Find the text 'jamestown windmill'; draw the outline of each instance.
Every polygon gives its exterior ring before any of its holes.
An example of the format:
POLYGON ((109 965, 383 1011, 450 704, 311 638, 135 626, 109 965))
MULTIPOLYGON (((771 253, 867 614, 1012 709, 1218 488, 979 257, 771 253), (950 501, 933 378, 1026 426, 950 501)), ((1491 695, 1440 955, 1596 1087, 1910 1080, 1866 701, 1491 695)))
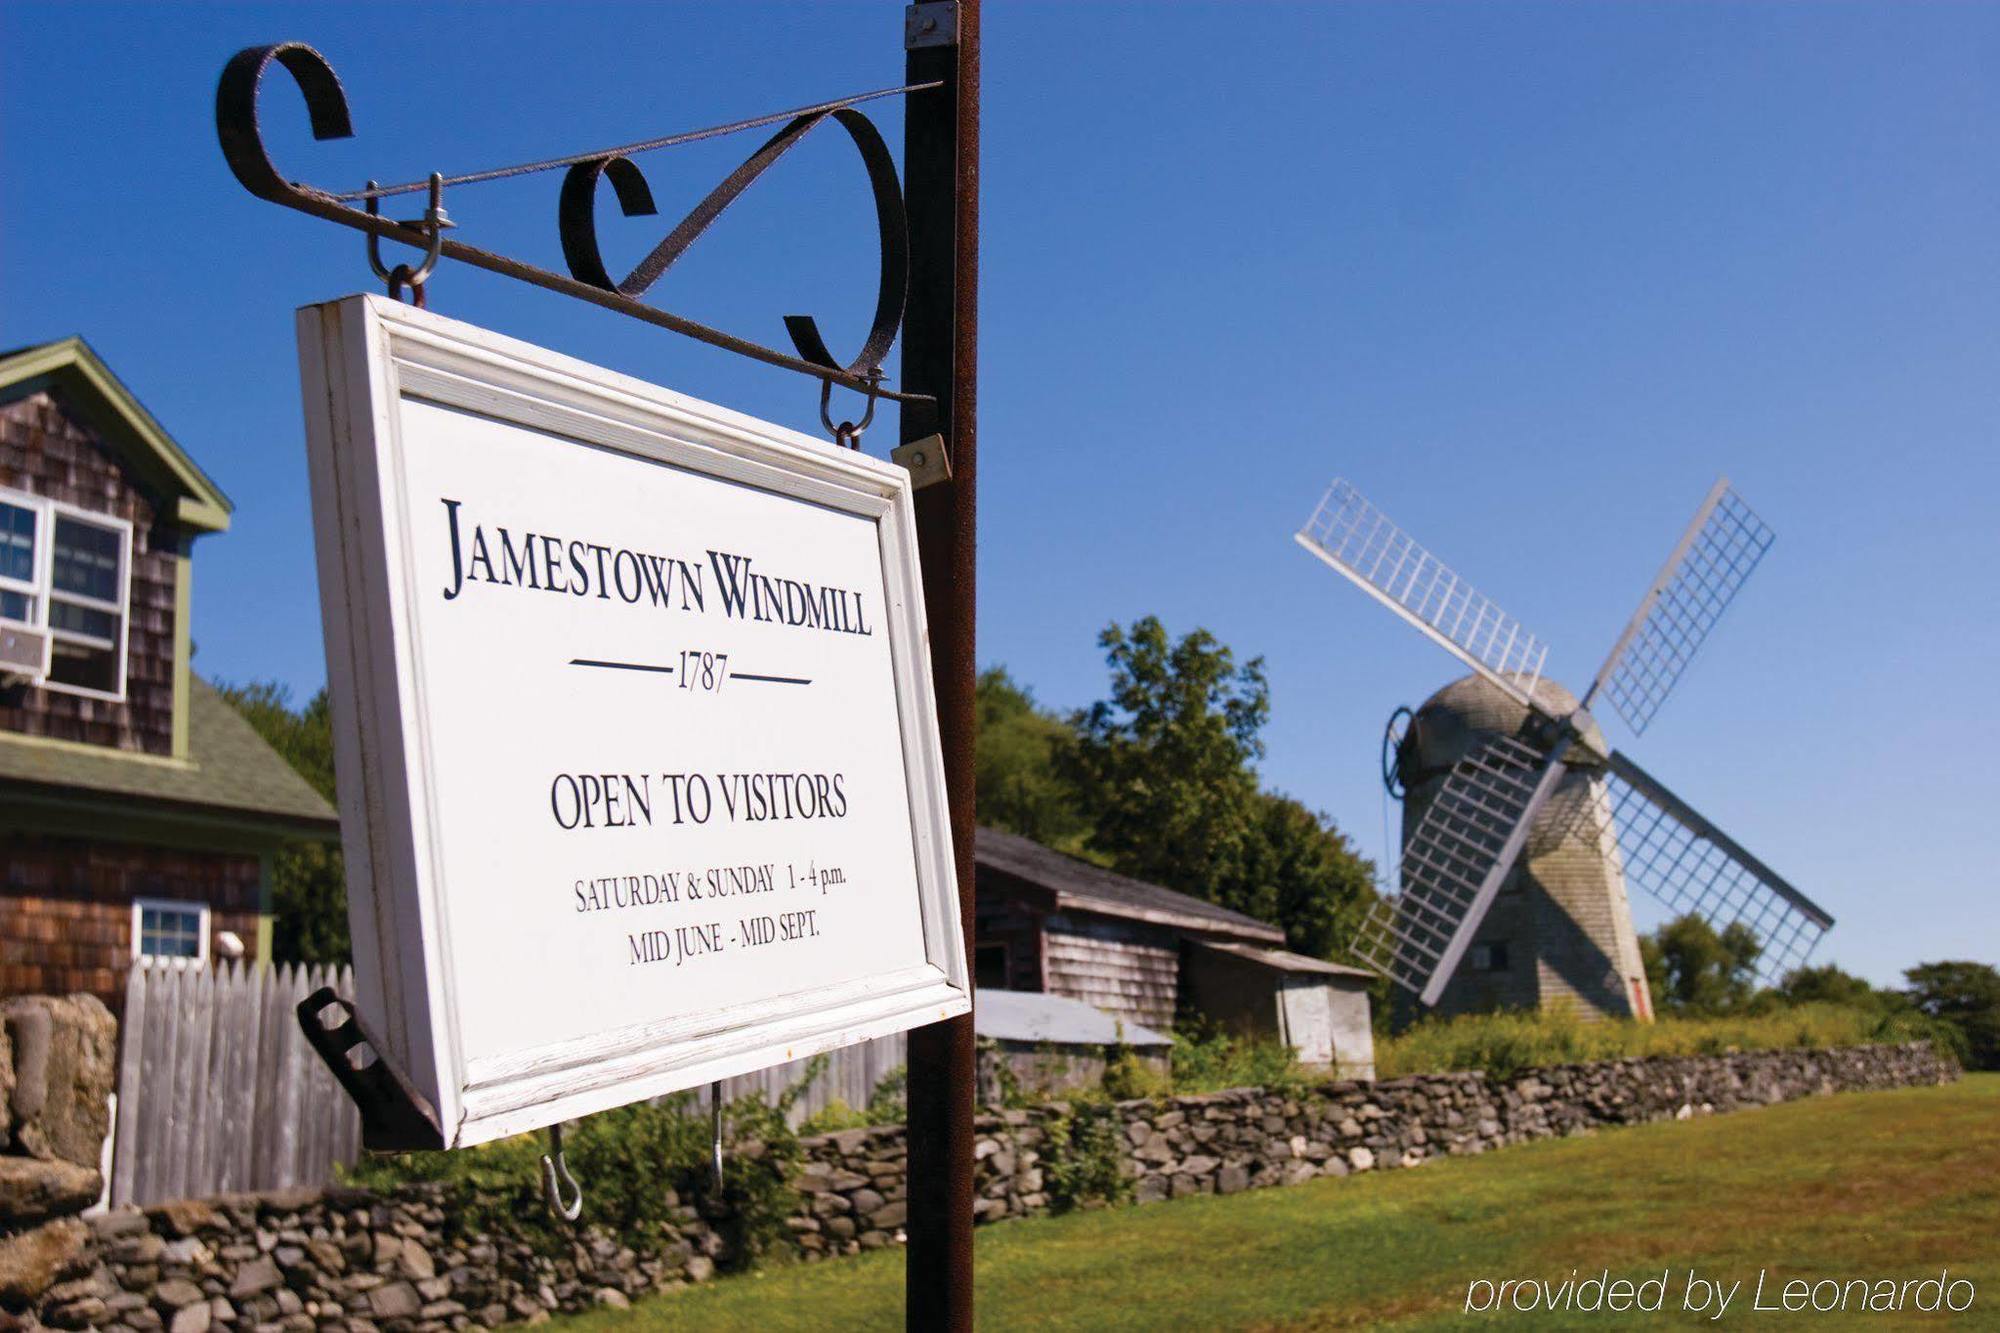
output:
POLYGON ((1592 1013, 1651 1018, 1652 1004, 1624 887, 1629 877, 1676 913, 1698 915, 1719 932, 1738 924, 1755 935, 1759 976, 1770 982, 1802 963, 1833 918, 1617 749, 1610 748, 1587 709, 1601 692, 1637 734, 1642 733, 1774 536, 1723 480, 1713 488, 1581 699, 1542 675, 1547 646, 1412 540, 1346 482, 1336 479, 1296 541, 1474 670, 1414 712, 1399 710, 1385 742, 1385 779, 1406 796, 1400 890, 1375 905, 1355 952, 1385 976, 1443 1012, 1562 1002, 1592 1013))

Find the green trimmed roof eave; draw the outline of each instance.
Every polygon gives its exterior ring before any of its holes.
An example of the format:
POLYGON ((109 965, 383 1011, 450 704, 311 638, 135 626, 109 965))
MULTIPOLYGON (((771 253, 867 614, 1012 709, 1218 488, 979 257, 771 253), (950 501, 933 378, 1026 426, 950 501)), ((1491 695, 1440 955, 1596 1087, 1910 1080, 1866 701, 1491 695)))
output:
POLYGON ((12 397, 44 387, 64 388, 114 447, 123 446, 122 456, 138 473, 175 498, 174 518, 187 528, 219 533, 228 530, 233 504, 80 337, 71 338, 0 355, 0 397, 12 397))
POLYGON ((316 820, 165 800, 155 800, 88 790, 0 780, 0 834, 16 828, 64 837, 181 846, 214 851, 271 850, 297 842, 339 843, 338 826, 316 820))
POLYGON ((241 827, 258 825, 284 837, 330 840, 338 836, 338 816, 330 804, 274 750, 216 689, 197 676, 190 681, 189 757, 185 762, 164 760, 111 749, 0 735, 0 786, 43 804, 120 809, 154 822, 182 817, 192 826, 225 822, 241 827))

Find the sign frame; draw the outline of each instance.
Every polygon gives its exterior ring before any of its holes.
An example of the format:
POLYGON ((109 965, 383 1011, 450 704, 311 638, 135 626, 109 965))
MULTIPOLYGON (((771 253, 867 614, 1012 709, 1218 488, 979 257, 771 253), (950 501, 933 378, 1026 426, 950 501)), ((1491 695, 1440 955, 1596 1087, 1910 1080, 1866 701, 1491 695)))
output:
POLYGON ((443 1144, 461 1148, 969 1012, 971 1004, 910 482, 903 468, 514 339, 372 294, 300 308, 297 327, 358 1007, 384 1058, 434 1107, 443 1144), (401 404, 406 398, 461 410, 564 440, 865 517, 875 522, 887 602, 881 613, 893 667, 925 963, 691 1016, 635 1023, 524 1051, 469 1059, 462 1048, 431 767, 431 732, 421 696, 409 494, 404 485, 401 404))

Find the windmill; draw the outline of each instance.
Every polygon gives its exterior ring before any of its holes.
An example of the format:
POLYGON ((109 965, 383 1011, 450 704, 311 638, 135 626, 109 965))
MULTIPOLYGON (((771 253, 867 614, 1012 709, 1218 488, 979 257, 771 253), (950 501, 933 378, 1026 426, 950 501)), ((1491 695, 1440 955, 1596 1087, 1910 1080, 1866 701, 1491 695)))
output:
POLYGON ((1510 942, 1532 958, 1541 976, 1597 1011, 1651 1016, 1624 886, 1634 882, 1677 914, 1695 914, 1719 931, 1739 922, 1756 936, 1759 974, 1767 982, 1802 964, 1832 917, 1606 740, 1588 710, 1601 695, 1642 735, 1774 536, 1723 479, 1711 490, 1580 700, 1543 674, 1548 647, 1411 539, 1346 481, 1335 480, 1296 541, 1475 672, 1440 692, 1413 716, 1401 709, 1385 742, 1385 780, 1407 786, 1400 890, 1375 904, 1355 948, 1364 961, 1429 1006, 1472 993, 1468 977, 1453 981, 1468 961, 1518 969, 1531 958, 1507 958, 1510 942), (1538 868, 1553 883, 1495 909, 1504 892, 1538 868))

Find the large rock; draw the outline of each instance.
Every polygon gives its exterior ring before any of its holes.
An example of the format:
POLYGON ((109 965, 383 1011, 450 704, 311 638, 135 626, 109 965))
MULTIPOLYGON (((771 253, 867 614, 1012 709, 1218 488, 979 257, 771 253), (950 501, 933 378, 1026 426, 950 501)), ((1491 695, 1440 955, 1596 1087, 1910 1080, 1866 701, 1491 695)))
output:
POLYGON ((0 1306, 18 1308, 28 1305, 69 1272, 88 1266, 89 1227, 77 1219, 68 1218, 0 1240, 0 1306))
POLYGON ((110 1129, 108 1099, 115 1086, 116 1020, 97 997, 82 994, 65 997, 27 996, 0 1001, 0 1011, 13 1051, 14 1084, 10 1097, 16 1149, 38 1159, 65 1161, 93 1169, 100 1164, 102 1144, 110 1129))
POLYGON ((45 1161, 23 1157, 0 1157, 0 1227, 14 1228, 41 1223, 52 1218, 74 1214, 96 1202, 102 1193, 103 1181, 98 1171, 63 1161, 45 1161))

